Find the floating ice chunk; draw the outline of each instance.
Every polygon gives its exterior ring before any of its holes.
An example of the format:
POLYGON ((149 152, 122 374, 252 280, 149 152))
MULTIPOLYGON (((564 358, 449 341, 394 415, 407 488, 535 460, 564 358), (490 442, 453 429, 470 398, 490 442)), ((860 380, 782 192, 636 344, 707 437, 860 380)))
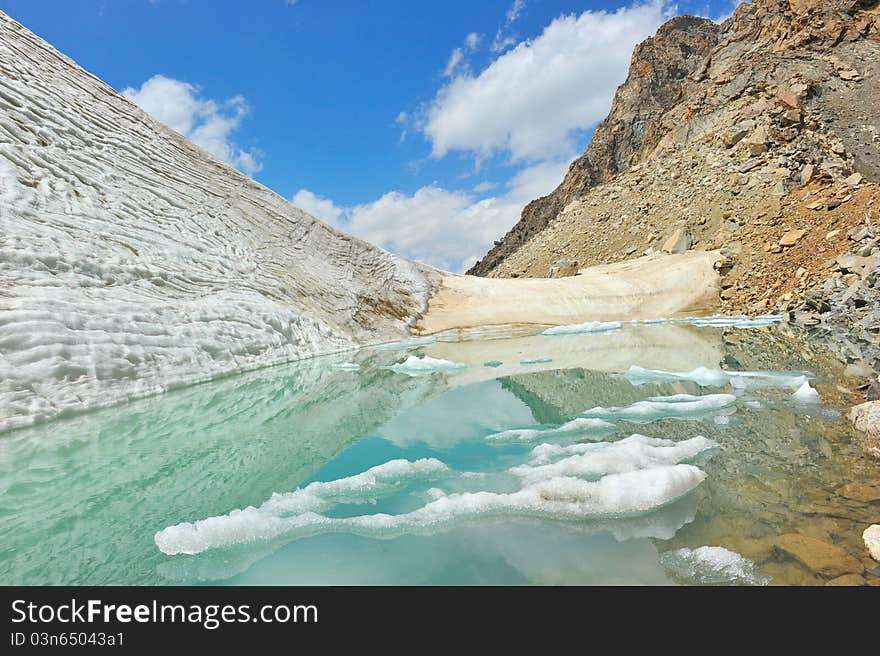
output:
POLYGON ((409 355, 404 362, 386 367, 393 371, 410 376, 417 376, 429 374, 437 372, 452 372, 461 370, 465 368, 464 364, 441 359, 437 359, 426 356, 421 357, 409 355))
POLYGON ((792 395, 793 400, 798 403, 820 403, 819 393, 812 387, 808 381, 805 381, 792 395))
POLYGON ((579 417, 556 428, 548 429, 516 429, 508 430, 486 436, 486 440, 493 442, 516 443, 526 443, 535 441, 539 439, 544 439, 592 433, 603 435, 616 430, 616 425, 600 419, 586 418, 579 417))
POLYGON ((700 366, 688 372, 672 372, 646 369, 633 365, 623 376, 634 385, 641 385, 647 383, 677 381, 691 381, 703 386, 724 386, 730 382, 730 376, 723 371, 700 366))
POLYGON ((678 442, 635 434, 617 442, 606 442, 595 444, 578 444, 554 449, 551 445, 542 445, 548 447, 533 451, 531 464, 514 467, 508 470, 528 483, 560 477, 572 477, 596 479, 609 474, 616 474, 677 464, 692 460, 702 453, 717 447, 715 443, 702 436, 678 442), (552 460, 562 454, 570 454, 557 462, 552 460))
POLYGON ((525 359, 520 360, 520 364, 523 365, 541 364, 548 363, 552 362, 552 358, 546 357, 539 357, 541 358, 525 359))
POLYGON ((744 328, 761 327, 780 323, 784 318, 779 315, 763 315, 752 317, 741 315, 735 316, 716 315, 708 317, 700 317, 680 319, 679 322, 697 326, 733 327, 738 328, 744 328))
POLYGON ((360 365, 355 363, 344 362, 342 363, 338 363, 331 365, 332 369, 348 371, 354 371, 360 369, 360 365))
POLYGON ((651 397, 625 407, 595 407, 580 414, 581 417, 608 419, 619 419, 633 422, 646 423, 665 418, 679 418, 698 417, 716 413, 721 410, 728 409, 736 403, 736 396, 729 394, 714 394, 699 396, 680 394, 671 396, 651 397))
POLYGON ((731 379, 731 385, 737 389, 753 389, 769 387, 778 387, 797 388, 809 380, 810 375, 803 372, 757 372, 741 371, 732 372, 727 372, 731 379))
POLYGON ((414 511, 398 515, 378 514, 336 518, 323 516, 313 511, 280 515, 265 507, 248 509, 191 523, 184 523, 166 528, 156 534, 155 541, 160 550, 167 554, 194 554, 210 549, 257 541, 285 538, 291 540, 327 532, 344 532, 371 537, 393 537, 409 533, 434 531, 463 522, 495 517, 531 517, 573 521, 597 518, 639 517, 666 506, 690 493, 706 478, 705 472, 692 465, 681 464, 606 476, 597 481, 566 477, 542 480, 508 494, 486 491, 451 494, 436 499, 414 511))
POLYGON ((722 547, 712 546, 703 546, 693 550, 685 548, 666 552, 660 556, 661 565, 675 578, 683 582, 711 585, 766 585, 771 581, 770 577, 758 572, 754 563, 737 553, 722 547))
POLYGON ((543 331, 541 334, 549 336, 579 334, 606 332, 620 329, 622 326, 621 322, 601 322, 595 321, 585 323, 552 327, 543 331))
POLYGON ((446 496, 446 492, 439 488, 431 488, 426 491, 427 496, 431 499, 434 500, 446 496))
MULTIPOLYGON (((400 459, 387 462, 355 475, 327 482, 315 482, 289 493, 275 493, 258 508, 251 506, 241 510, 234 510, 225 518, 236 527, 236 532, 241 535, 250 530, 253 540, 261 539, 270 529, 264 520, 268 518, 280 518, 291 515, 313 514, 327 509, 338 503, 358 503, 369 502, 397 491, 407 482, 434 478, 448 472, 448 466, 433 457, 414 461, 400 459)), ((205 550, 197 545, 203 543, 209 545, 218 533, 224 531, 226 522, 218 521, 224 518, 209 518, 195 523, 184 523, 159 531, 155 537, 156 544, 164 553, 196 553, 205 550), (166 551, 166 546, 178 540, 181 536, 186 536, 195 551, 166 551)))
POLYGON ((797 388, 810 378, 803 372, 777 372, 729 371, 718 369, 709 369, 705 367, 698 367, 688 372, 675 372, 645 369, 634 365, 624 374, 625 378, 635 385, 656 382, 691 381, 703 386, 723 386, 729 383, 736 389, 752 389, 764 387, 786 387, 797 388))
POLYGON ((500 367, 503 363, 503 362, 495 360, 491 360, 493 361, 488 361, 483 364, 483 366, 487 367, 494 368, 500 367))

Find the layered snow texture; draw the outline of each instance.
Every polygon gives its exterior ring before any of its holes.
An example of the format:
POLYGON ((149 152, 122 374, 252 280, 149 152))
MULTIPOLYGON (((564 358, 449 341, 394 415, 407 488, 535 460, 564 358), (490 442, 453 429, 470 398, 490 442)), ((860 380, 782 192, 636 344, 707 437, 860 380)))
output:
POLYGON ((368 343, 402 339, 409 324, 425 309, 437 273, 333 230, 165 127, 4 14, 0 13, 0 431, 50 418, 64 412, 102 406, 226 374, 368 343))
POLYGON ((692 550, 685 548, 667 552, 661 555, 660 562, 670 575, 682 583, 709 585, 768 585, 771 579, 757 570, 754 563, 735 552, 719 546, 703 546, 692 550))
POLYGON ((573 521, 644 516, 670 504, 692 491, 706 478, 704 471, 686 462, 715 445, 701 436, 681 443, 635 435, 619 442, 592 445, 595 454, 573 452, 547 464, 527 464, 513 468, 508 472, 520 480, 519 488, 512 492, 479 491, 447 494, 439 487, 430 488, 429 502, 416 510, 395 515, 381 513, 334 518, 324 513, 338 503, 361 503, 375 499, 416 478, 455 476, 443 463, 433 459, 416 461, 394 460, 354 476, 326 483, 314 483, 288 494, 275 494, 258 508, 250 507, 224 515, 167 527, 156 534, 155 543, 166 554, 197 554, 209 549, 277 539, 292 540, 327 532, 343 532, 372 537, 394 537, 405 534, 439 530, 467 521, 503 517, 530 517, 573 521))

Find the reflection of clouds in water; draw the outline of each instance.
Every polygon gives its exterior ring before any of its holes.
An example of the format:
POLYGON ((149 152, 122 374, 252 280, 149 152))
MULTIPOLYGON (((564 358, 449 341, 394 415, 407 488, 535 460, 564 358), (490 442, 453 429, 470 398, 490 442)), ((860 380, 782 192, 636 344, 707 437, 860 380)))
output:
POLYGON ((436 448, 449 448, 463 441, 482 436, 486 433, 535 424, 531 411, 527 405, 510 392, 504 389, 498 379, 451 390, 437 397, 430 399, 399 414, 378 429, 378 435, 402 447, 424 443, 436 448))

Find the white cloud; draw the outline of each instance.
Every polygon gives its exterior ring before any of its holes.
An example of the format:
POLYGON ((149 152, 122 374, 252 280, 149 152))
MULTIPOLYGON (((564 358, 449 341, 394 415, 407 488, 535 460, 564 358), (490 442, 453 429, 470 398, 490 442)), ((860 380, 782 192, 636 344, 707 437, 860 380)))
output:
POLYGON ((514 0, 512 4, 508 9, 505 16, 505 21, 497 31, 491 46, 491 50, 495 53, 499 53, 517 42, 509 32, 512 26, 519 17, 526 4, 525 0, 514 0))
MULTIPOLYGON (((474 153, 479 159, 498 153, 508 153, 512 161, 533 161, 554 158, 573 149, 572 137, 578 132, 593 126, 608 113, 615 88, 625 79, 634 46, 655 31, 668 16, 664 0, 652 0, 612 12, 592 11, 557 18, 534 40, 524 42, 497 58, 478 75, 459 74, 438 92, 421 122, 422 130, 431 144, 433 157, 441 157, 454 150, 474 153)), ((515 2, 507 14, 514 19, 522 9, 522 3, 515 2)))
POLYGON ((547 194, 559 184, 567 168, 569 159, 544 163, 522 170, 509 181, 503 194, 479 200, 472 192, 447 190, 435 184, 424 186, 411 195, 393 191, 372 202, 344 208, 307 190, 299 190, 292 200, 293 204, 340 229, 399 254, 448 270, 465 270, 487 251, 491 244, 515 224, 524 205, 535 198, 547 194))
POLYGON ((454 49, 451 53, 443 73, 444 77, 451 77, 459 70, 463 68, 469 68, 467 65, 467 56, 475 51, 479 44, 480 40, 480 35, 476 33, 472 32, 465 37, 463 46, 454 49))
POLYGON ((337 206, 330 200, 317 195, 306 189, 299 189, 290 201, 295 205, 309 214, 331 225, 338 225, 337 222, 340 216, 343 212, 343 209, 337 206))
POLYGON ((247 175, 252 175, 263 169, 259 159, 261 154, 256 149, 244 150, 238 147, 231 138, 232 133, 239 128, 249 109, 244 97, 236 96, 222 103, 198 96, 198 88, 191 84, 161 75, 155 75, 142 84, 139 90, 129 86, 122 93, 151 115, 214 155, 238 168, 247 175))

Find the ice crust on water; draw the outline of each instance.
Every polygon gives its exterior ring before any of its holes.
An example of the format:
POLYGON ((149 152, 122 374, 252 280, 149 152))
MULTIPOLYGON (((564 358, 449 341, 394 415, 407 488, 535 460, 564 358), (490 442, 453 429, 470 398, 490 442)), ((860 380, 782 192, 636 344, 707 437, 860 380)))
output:
POLYGON ((332 370, 333 369, 345 371, 355 371, 361 368, 359 364, 347 362, 338 363, 331 365, 332 370))
POLYGON ((276 494, 259 508, 252 507, 192 523, 186 522, 165 528, 156 534, 155 543, 166 554, 196 554, 209 549, 280 538, 291 540, 328 532, 343 532, 372 537, 393 537, 405 534, 437 530, 463 522, 494 517, 529 517, 564 520, 638 517, 662 508, 687 495, 705 479, 705 473, 695 466, 684 463, 610 474, 594 481, 568 476, 552 476, 545 470, 540 471, 514 492, 477 491, 438 496, 417 510, 397 515, 377 514, 348 517, 328 517, 320 513, 337 501, 365 501, 374 492, 386 492, 404 476, 430 476, 446 473, 445 466, 437 460, 415 462, 395 461, 381 466, 383 475, 377 476, 376 468, 341 481, 311 485, 288 494, 276 494))
POLYGON ((594 333, 607 332, 620 329, 622 326, 622 322, 604 322, 595 321, 578 324, 556 326, 545 330, 540 334, 550 336, 594 333))
POLYGON ((520 360, 520 364, 523 365, 544 364, 552 362, 552 358, 546 357, 538 357, 536 358, 528 358, 520 360))
POLYGON ((763 387, 786 387, 797 388, 809 379, 808 374, 801 372, 773 372, 731 371, 698 367, 688 372, 674 372, 658 370, 652 370, 633 365, 623 376, 634 385, 639 385, 656 382, 690 381, 705 387, 721 387, 729 384, 736 389, 753 389, 763 387))
POLYGON ((595 407, 580 414, 581 417, 605 419, 610 420, 617 419, 640 423, 647 423, 666 418, 680 418, 699 417, 725 410, 732 410, 738 398, 731 394, 711 394, 703 396, 697 396, 684 394, 670 396, 650 397, 624 407, 595 407))
POLYGON ((422 357, 410 355, 404 362, 386 367, 393 371, 410 376, 418 376, 440 372, 453 372, 462 370, 467 366, 463 364, 442 359, 436 359, 429 356, 422 356, 422 357))
POLYGON ((593 434, 598 438, 616 430, 616 425, 600 419, 578 417, 556 428, 544 429, 513 429, 491 434, 485 437, 487 441, 499 443, 528 443, 543 439, 593 434))
POLYGON ((805 381, 792 395, 793 400, 797 403, 806 404, 812 404, 821 402, 818 392, 812 387, 808 381, 805 381))
POLYGON ((703 546, 695 549, 684 548, 663 553, 660 559, 662 566, 675 578, 683 582, 710 585, 766 585, 771 581, 770 577, 759 572, 752 561, 731 550, 716 546, 703 546))
POLYGON ((714 315, 706 317, 664 318, 649 320, 641 320, 630 322, 634 324, 649 325, 667 323, 681 323, 704 327, 723 327, 746 328, 763 327, 782 322, 783 318, 781 315, 761 315, 752 317, 743 315, 714 315))
POLYGON ((700 435, 682 442, 677 442, 635 434, 620 441, 594 444, 577 444, 557 449, 544 449, 532 454, 532 461, 528 464, 511 468, 509 471, 527 483, 562 477, 596 479, 606 475, 655 468, 690 461, 706 451, 718 447, 715 443, 700 435), (561 460, 553 461, 558 454, 568 455, 561 460))

